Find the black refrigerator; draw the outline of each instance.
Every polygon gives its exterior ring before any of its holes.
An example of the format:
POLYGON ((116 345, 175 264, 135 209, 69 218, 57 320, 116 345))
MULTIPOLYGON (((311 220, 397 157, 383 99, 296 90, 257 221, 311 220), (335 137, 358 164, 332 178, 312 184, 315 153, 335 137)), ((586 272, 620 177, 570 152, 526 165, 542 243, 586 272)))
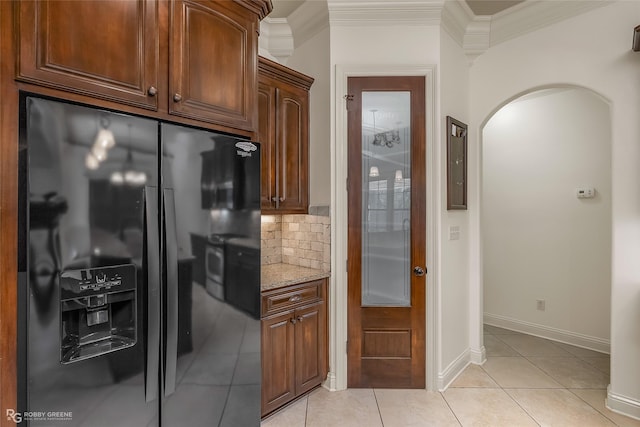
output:
POLYGON ((106 426, 257 426, 260 422, 260 196, 260 146, 235 136, 29 95, 21 94, 19 174, 18 323, 18 413, 23 425, 106 426), (246 245, 244 264, 220 262, 226 251, 218 251, 217 265, 227 264, 223 289, 213 296, 199 277, 207 277, 216 266, 206 260, 211 241, 220 242, 219 236, 232 236, 246 245))

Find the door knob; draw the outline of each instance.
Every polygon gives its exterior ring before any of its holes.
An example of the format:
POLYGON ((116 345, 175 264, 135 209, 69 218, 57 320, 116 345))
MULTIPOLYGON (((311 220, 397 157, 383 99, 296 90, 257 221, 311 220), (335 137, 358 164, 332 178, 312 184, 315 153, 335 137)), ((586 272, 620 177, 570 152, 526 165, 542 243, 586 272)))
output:
POLYGON ((424 276, 425 274, 425 269, 419 266, 415 266, 413 270, 414 274, 417 276, 424 276))
POLYGON ((155 96, 157 93, 157 88, 153 87, 155 86, 150 86, 148 90, 148 95, 151 96, 155 96))
POLYGON ((176 93, 177 94, 174 94, 173 98, 174 102, 180 102, 182 100, 182 96, 180 94, 176 93))

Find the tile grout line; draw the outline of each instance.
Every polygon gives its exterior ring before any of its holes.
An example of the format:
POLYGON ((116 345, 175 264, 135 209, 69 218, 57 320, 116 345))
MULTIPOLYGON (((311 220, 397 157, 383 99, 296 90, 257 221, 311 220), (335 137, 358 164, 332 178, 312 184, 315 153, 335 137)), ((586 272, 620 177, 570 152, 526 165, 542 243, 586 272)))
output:
MULTIPOLYGON (((599 413, 612 423, 616 425, 616 427, 620 425, 612 419, 606 414, 601 411, 597 408, 596 408, 587 401, 580 396, 575 393, 574 393, 573 389, 567 389, 567 390, 579 399, 595 410, 595 411, 599 413)), ((582 390, 602 390, 600 389, 579 389, 582 390)))
MULTIPOLYGON (((505 388, 486 370, 484 368, 481 364, 480 366, 483 370, 500 388, 516 405, 522 409, 524 413, 532 419, 534 423, 541 427, 541 425, 535 417, 531 414, 518 402, 515 399, 511 394, 507 392, 505 388)), ((507 343, 497 337, 494 334, 493 336, 501 342, 503 342, 506 346, 510 348, 517 353, 520 357, 524 358, 524 356, 514 348, 507 343)))
POLYGON ((455 412, 446 398, 444 394, 444 393, 439 391, 438 393, 440 394, 450 411, 453 415, 460 426, 462 426, 462 423, 455 412))
POLYGON ((375 390, 375 388, 372 388, 373 393, 376 404, 376 406, 378 410, 379 415, 382 427, 384 427, 384 423, 378 401, 377 396, 375 390))
MULTIPOLYGON (((553 376, 548 372, 533 362, 529 357, 546 357, 544 356, 526 356, 495 335, 484 332, 484 335, 491 335, 519 354, 522 358, 530 363, 561 386, 561 388, 552 389, 546 388, 519 388, 530 390, 534 389, 545 390, 565 390, 572 394, 585 403, 591 408, 617 426, 617 423, 611 419, 605 414, 575 393, 568 387, 561 383, 553 376)), ((554 346, 567 353, 568 356, 546 356, 548 357, 569 358, 574 359, 587 364, 597 372, 607 373, 591 365, 581 357, 570 352, 558 346, 551 340, 545 339, 547 338, 537 337, 547 341, 554 346)), ((482 365, 480 365, 488 376, 494 380, 506 394, 532 418, 537 424, 537 420, 522 407, 507 391, 509 388, 505 389, 484 369, 482 365)), ((593 390, 602 390, 600 389, 590 389, 593 390)))

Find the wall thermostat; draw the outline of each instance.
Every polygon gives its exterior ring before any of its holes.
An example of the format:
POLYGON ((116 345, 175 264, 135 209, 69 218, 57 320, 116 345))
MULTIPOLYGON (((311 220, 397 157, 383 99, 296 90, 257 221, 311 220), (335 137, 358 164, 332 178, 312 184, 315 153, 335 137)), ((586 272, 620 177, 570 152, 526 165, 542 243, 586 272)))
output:
POLYGON ((577 188, 576 191, 577 198, 591 198, 595 197, 595 188, 577 188))

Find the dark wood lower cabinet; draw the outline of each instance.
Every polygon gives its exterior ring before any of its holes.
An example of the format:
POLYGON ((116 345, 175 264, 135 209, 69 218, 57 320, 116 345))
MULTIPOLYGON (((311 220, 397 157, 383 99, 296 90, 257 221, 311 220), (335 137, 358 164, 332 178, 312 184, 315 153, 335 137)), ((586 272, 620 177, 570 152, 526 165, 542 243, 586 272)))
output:
POLYGON ((327 323, 326 302, 326 279, 315 281, 283 288, 263 293, 262 344, 262 416, 267 415, 292 400, 321 384, 328 371, 327 323), (279 301, 284 299, 292 304, 273 304, 274 301, 279 301))

